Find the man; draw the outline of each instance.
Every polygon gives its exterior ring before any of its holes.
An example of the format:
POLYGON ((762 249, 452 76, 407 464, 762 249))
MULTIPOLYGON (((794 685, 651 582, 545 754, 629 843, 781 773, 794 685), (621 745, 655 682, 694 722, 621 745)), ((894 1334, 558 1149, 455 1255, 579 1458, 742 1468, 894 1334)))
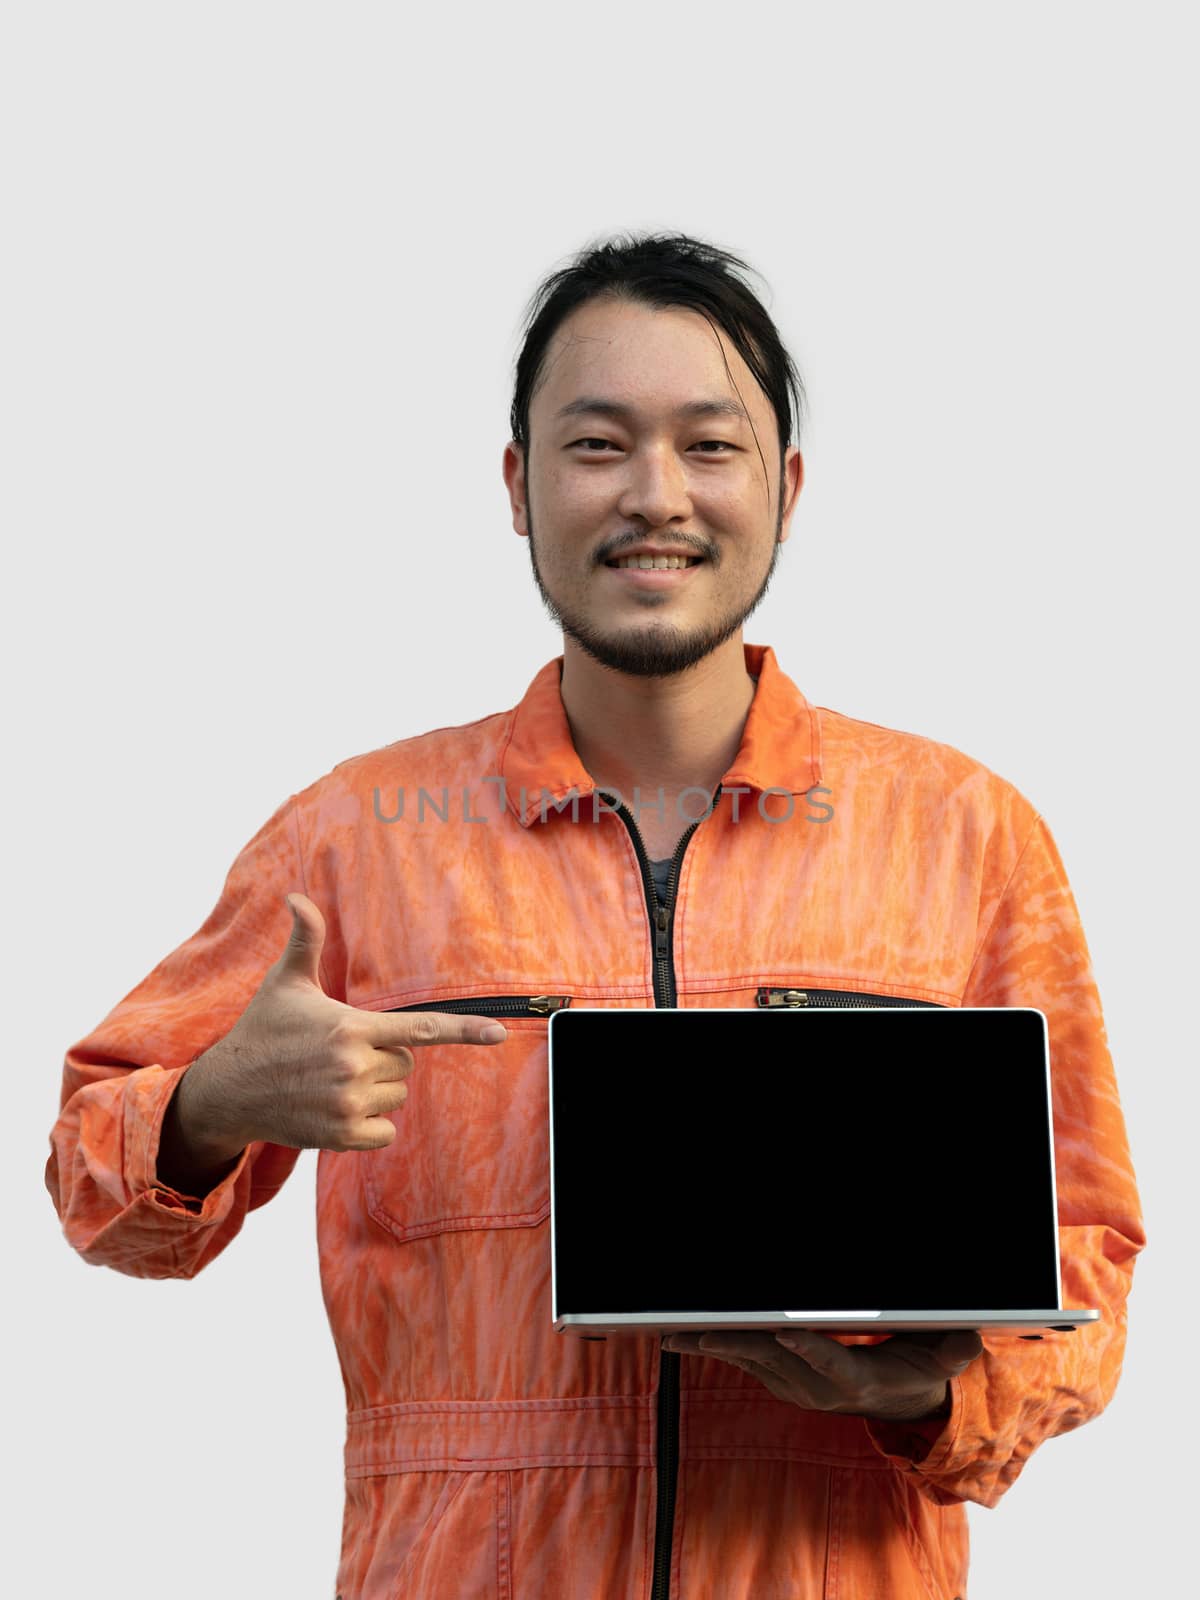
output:
MULTIPOLYGON (((804 481, 788 407, 803 391, 770 319, 724 252, 685 237, 620 240, 585 252, 541 287, 519 361, 504 479, 539 589, 565 640, 515 708, 349 759, 276 810, 238 857, 208 921, 69 1052, 46 1178, 69 1240, 88 1259, 140 1276, 194 1276, 293 1170, 299 1148, 316 1148, 322 1285, 347 1390, 346 1509, 337 1591, 343 1600, 389 1597, 768 1597, 962 1595, 967 1577, 966 1500, 993 1507, 1037 1445, 1101 1412, 1119 1376, 1133 1259, 1146 1239, 1087 947, 1059 856, 1042 818, 1010 784, 955 749, 810 706, 765 647, 744 644, 741 629, 768 587, 804 481), (1051 1035, 1065 1303, 1100 1306, 1099 1323, 1032 1343, 967 1333, 858 1337, 734 1334, 582 1342, 553 1334, 549 1294, 546 1016, 561 1004, 751 1006, 807 986, 866 998, 1043 1008, 1051 1035)), ((931 1210, 973 1203, 970 1142, 961 1151, 897 1151, 897 1172, 927 1186, 931 1210)), ((637 1078, 617 1062, 595 1091, 637 1105, 637 1078)))

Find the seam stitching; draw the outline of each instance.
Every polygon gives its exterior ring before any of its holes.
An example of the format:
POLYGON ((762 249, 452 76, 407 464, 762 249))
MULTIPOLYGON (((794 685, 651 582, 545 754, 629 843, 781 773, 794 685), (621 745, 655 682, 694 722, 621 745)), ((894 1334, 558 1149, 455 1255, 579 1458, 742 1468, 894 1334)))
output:
POLYGON ((974 953, 963 991, 964 997, 970 990, 974 974, 1000 912, 1004 905, 1015 877, 1042 818, 1040 813, 1035 813, 1033 823, 1006 880, 986 929, 974 953))

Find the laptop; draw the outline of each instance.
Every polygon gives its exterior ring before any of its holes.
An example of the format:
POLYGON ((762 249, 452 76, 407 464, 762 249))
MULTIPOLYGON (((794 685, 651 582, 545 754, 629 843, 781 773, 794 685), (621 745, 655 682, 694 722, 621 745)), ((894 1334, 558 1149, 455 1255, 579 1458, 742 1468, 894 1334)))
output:
POLYGON ((1100 1317, 1097 1308, 1062 1307, 1048 1038, 1045 1015, 1034 1008, 880 1007, 860 1009, 576 1008, 555 1012, 549 1020, 552 1312, 555 1331, 585 1337, 704 1330, 810 1329, 844 1333, 970 1329, 1030 1337, 1073 1330, 1100 1317))

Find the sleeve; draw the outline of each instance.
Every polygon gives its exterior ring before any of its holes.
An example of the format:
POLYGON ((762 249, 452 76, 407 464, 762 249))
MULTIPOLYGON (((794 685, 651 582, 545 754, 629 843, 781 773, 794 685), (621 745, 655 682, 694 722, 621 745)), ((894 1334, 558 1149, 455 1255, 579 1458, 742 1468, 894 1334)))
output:
MULTIPOLYGON (((1139 1198, 1091 961, 1076 907, 1056 845, 1042 818, 1037 815, 977 950, 961 1004, 975 1006, 1030 1006, 1045 1013, 1049 1038, 1062 1293, 1064 1306, 1095 1306, 1100 1319, 1071 1332, 1047 1333, 1039 1343, 985 1334, 983 1353, 950 1384, 952 1404, 949 1419, 926 1428, 871 1420, 867 1430, 875 1447, 939 1506, 967 1500, 992 1508, 1016 1479, 1029 1455, 1044 1440, 1076 1428, 1102 1412, 1116 1391, 1126 1344, 1126 1307, 1136 1256, 1146 1243, 1139 1198)), ((958 1204, 953 1188, 943 1192, 942 1204, 958 1204)))
POLYGON ((294 794, 276 810, 234 860, 217 904, 199 930, 162 961, 65 1058, 58 1120, 52 1129, 45 1181, 68 1242, 90 1264, 108 1266, 137 1278, 193 1277, 227 1246, 240 1229, 247 1212, 274 1197, 294 1167, 300 1151, 263 1142, 250 1143, 229 1173, 202 1198, 183 1194, 156 1181, 159 1137, 167 1104, 189 1066, 233 1027, 286 943, 293 922, 284 896, 291 891, 306 892, 294 794))

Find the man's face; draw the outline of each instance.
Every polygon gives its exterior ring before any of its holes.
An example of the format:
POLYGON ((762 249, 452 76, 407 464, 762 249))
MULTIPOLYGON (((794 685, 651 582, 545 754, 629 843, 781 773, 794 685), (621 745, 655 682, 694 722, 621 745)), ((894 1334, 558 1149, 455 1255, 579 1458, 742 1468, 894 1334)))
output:
POLYGON ((601 299, 585 303, 560 325, 550 345, 530 407, 528 463, 519 445, 506 446, 504 465, 516 532, 528 537, 535 581, 554 622, 589 656, 614 670, 636 676, 664 676, 692 667, 737 632, 765 594, 803 482, 803 461, 794 446, 780 466, 776 413, 748 367, 720 327, 692 310, 601 299), (683 551, 699 561, 682 571, 626 571, 606 564, 643 546, 683 551), (682 408, 711 400, 744 408, 749 417, 733 414, 686 414, 682 408), (618 413, 563 409, 598 401, 622 408, 618 413))

